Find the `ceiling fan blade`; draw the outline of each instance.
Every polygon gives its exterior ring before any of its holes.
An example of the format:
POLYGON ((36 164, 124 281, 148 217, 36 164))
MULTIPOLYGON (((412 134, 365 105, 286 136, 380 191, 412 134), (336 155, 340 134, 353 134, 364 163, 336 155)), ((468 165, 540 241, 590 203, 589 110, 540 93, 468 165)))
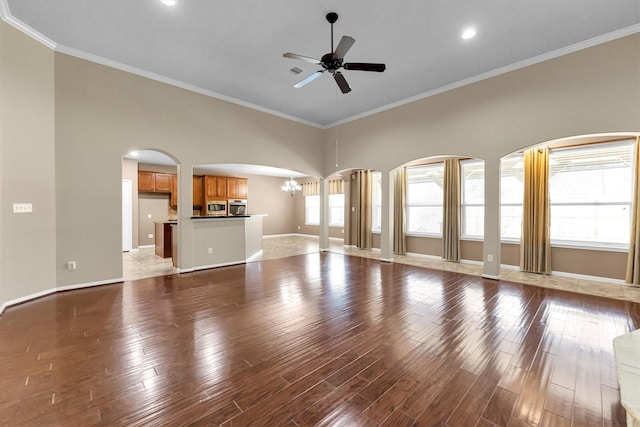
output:
POLYGON ((342 92, 344 94, 348 93, 352 90, 351 89, 348 83, 343 75, 338 71, 337 70, 334 74, 334 78, 338 86, 342 92))
POLYGON ((315 64, 320 64, 321 62, 320 60, 313 58, 296 54, 287 52, 283 54, 283 57, 293 59, 295 59, 315 64))
POLYGON ((367 71, 382 72, 386 70, 386 65, 377 63, 347 63, 343 64, 343 69, 350 70, 367 71))
POLYGON ((333 57, 336 59, 342 59, 355 42, 354 38, 347 36, 343 36, 335 50, 333 57))
POLYGON ((325 70, 321 71, 318 71, 310 75, 301 81, 294 85, 294 88, 300 88, 304 86, 319 77, 321 76, 324 71, 325 70))

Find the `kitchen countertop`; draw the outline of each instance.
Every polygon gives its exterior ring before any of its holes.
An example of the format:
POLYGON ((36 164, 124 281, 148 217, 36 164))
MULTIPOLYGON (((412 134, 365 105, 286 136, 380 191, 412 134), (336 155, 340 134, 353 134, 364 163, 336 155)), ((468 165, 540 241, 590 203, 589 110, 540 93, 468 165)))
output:
POLYGON ((196 219, 200 220, 209 219, 218 219, 216 220, 225 219, 232 219, 245 218, 249 218, 253 215, 238 215, 236 216, 192 216, 191 219, 196 219))

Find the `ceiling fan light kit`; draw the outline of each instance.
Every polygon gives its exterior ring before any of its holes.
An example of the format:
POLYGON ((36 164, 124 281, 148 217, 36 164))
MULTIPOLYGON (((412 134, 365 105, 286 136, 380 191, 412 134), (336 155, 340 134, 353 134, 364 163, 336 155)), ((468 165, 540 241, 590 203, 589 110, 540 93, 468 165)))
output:
POLYGON ((342 69, 346 70, 363 71, 382 72, 386 70, 386 65, 381 63, 343 63, 344 57, 355 42, 354 38, 347 36, 343 36, 334 51, 334 43, 333 24, 338 20, 338 14, 334 12, 330 12, 326 16, 327 21, 331 24, 331 52, 324 54, 320 60, 310 57, 287 52, 282 57, 299 60, 321 66, 322 68, 294 85, 295 88, 301 88, 322 75, 326 71, 333 75, 335 81, 341 92, 345 94, 352 91, 345 77, 339 70, 342 69))

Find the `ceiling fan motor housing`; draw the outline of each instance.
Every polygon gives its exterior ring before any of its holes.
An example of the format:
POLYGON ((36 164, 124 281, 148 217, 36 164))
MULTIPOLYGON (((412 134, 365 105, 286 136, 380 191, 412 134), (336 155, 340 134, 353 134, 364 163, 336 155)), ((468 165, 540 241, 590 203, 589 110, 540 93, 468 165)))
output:
POLYGON ((342 58, 335 58, 333 53, 328 53, 323 55, 321 59, 321 65, 328 71, 332 73, 339 69, 342 65, 342 58))

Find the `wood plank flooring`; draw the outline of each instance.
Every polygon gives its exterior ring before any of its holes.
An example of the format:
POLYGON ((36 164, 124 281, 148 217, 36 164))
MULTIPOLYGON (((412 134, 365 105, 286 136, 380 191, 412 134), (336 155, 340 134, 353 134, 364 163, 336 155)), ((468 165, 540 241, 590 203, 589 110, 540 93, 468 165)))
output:
POLYGON ((640 327, 640 304, 484 279, 460 274, 331 253, 316 253, 185 274, 151 278, 54 295, 7 309, 0 321, 0 425, 122 426, 253 426, 606 426, 625 425, 625 413, 621 407, 611 342, 613 337, 640 327))

